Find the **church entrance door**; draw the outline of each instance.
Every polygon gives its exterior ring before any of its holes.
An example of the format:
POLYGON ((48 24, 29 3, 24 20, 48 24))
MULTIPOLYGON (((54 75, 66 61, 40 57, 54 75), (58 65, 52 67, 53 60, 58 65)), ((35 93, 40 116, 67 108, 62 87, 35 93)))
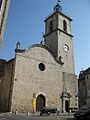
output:
POLYGON ((43 107, 45 107, 46 102, 45 95, 44 97, 41 93, 40 96, 39 94, 36 100, 36 111, 40 111, 43 107))
POLYGON ((65 102, 65 111, 68 112, 69 112, 69 101, 67 99, 65 102))

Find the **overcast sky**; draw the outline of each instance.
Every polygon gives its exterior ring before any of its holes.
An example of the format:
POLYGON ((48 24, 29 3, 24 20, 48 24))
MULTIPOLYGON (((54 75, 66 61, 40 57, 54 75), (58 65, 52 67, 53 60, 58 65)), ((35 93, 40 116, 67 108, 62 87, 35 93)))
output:
MULTIPOLYGON (((21 45, 21 49, 22 48, 26 49, 33 44, 40 43, 40 42, 42 39, 42 33, 44 33, 44 20, 52 11, 53 13, 53 7, 56 5, 57 1, 57 0, 11 0, 11 2, 8 16, 6 26, 4 38, 2 46, 2 50, 0 52, 0 58, 2 58, 8 60, 9 60, 15 56, 15 51, 14 53, 15 47, 17 42, 20 41, 21 45)), ((80 71, 88 68, 89 66, 90 68, 90 31, 90 0, 61 0, 61 4, 63 12, 70 16, 73 19, 72 24, 72 33, 74 37, 73 38, 74 52, 75 70, 77 75, 78 75, 80 71)))

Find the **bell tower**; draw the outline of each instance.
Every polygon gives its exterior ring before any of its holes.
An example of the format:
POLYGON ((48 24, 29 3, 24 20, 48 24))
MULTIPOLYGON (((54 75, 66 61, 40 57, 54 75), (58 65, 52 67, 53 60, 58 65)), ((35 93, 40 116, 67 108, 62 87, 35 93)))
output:
POLYGON ((71 23, 72 19, 68 16, 66 15, 62 12, 62 8, 59 3, 61 1, 58 1, 56 5, 55 5, 53 9, 53 13, 50 15, 44 20, 45 24, 45 29, 44 42, 47 47, 50 48, 54 55, 56 59, 62 58, 62 60, 64 63, 63 67, 63 71, 69 73, 74 74, 75 72, 74 67, 74 63, 73 48, 73 44, 72 37, 73 37, 71 33, 71 23))

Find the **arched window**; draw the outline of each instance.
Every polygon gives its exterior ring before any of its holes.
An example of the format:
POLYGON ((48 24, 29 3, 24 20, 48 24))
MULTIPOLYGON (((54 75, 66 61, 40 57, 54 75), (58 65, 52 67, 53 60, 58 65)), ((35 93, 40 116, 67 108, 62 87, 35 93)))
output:
POLYGON ((66 33, 67 31, 67 24, 66 20, 63 20, 63 29, 66 33))
POLYGON ((52 32, 53 30, 53 21, 51 20, 49 24, 49 32, 52 32))

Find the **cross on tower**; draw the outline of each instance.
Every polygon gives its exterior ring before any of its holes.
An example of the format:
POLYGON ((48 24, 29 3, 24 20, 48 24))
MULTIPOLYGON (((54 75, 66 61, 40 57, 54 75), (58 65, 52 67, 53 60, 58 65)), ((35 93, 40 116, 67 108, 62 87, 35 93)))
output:
POLYGON ((57 3, 54 7, 54 11, 60 11, 58 12, 62 11, 62 8, 59 4, 59 2, 62 2, 59 0, 57 0, 57 3))

